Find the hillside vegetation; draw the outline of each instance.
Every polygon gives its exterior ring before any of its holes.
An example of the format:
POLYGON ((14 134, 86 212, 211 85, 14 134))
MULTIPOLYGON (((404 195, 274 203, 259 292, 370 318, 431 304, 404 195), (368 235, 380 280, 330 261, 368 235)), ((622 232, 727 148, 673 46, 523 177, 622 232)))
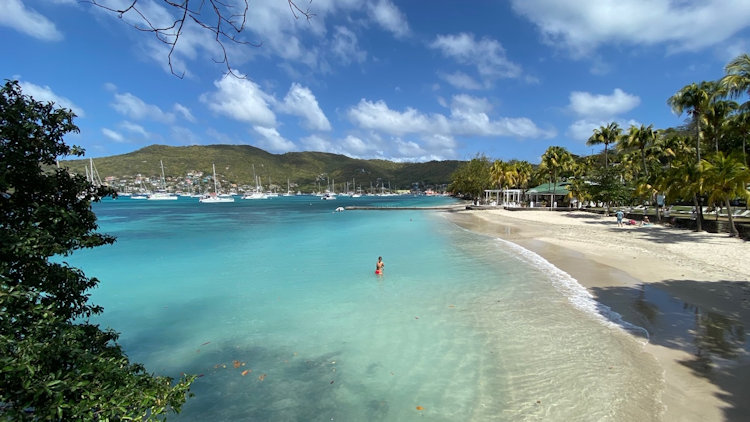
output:
MULTIPOLYGON (((327 179, 335 181, 337 186, 355 180, 357 185, 365 189, 382 184, 393 189, 408 189, 416 182, 421 187, 441 186, 450 183, 450 176, 462 161, 435 161, 423 163, 400 163, 383 160, 368 160, 356 159, 341 155, 318 152, 292 152, 278 155, 247 145, 172 146, 152 145, 127 154, 98 158, 94 159, 94 164, 102 179, 112 175, 116 180, 130 179, 140 174, 145 177, 160 177, 160 160, 163 161, 165 174, 168 179, 183 177, 189 172, 199 171, 211 175, 213 163, 220 178, 239 185, 254 185, 253 172, 262 179, 262 183, 267 186, 270 182, 285 187, 288 181, 302 189, 313 189, 318 183, 325 188, 327 179)), ((76 173, 84 174, 89 161, 84 159, 60 162, 76 173)))

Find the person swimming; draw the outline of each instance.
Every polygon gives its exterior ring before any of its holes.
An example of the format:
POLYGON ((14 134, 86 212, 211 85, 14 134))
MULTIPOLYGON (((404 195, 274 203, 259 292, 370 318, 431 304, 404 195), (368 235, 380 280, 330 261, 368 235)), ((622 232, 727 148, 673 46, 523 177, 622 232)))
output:
POLYGON ((382 262, 382 257, 378 257, 378 262, 377 260, 375 274, 381 275, 382 274, 383 274, 384 267, 385 265, 383 261, 382 262))

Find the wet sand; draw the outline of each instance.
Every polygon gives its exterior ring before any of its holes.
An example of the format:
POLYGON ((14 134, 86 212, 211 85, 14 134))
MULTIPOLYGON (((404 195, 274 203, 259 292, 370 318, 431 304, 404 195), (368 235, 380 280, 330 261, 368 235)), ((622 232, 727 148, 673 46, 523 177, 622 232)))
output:
POLYGON ((663 421, 750 421, 750 342, 747 337, 750 332, 750 243, 721 234, 701 233, 655 225, 618 227, 615 218, 586 212, 518 211, 493 210, 464 211, 448 214, 451 221, 469 230, 511 241, 540 255, 578 280, 599 301, 621 315, 625 321, 646 329, 649 334, 633 332, 648 341, 644 349, 654 355, 664 370, 665 388, 662 399, 666 408, 663 421))

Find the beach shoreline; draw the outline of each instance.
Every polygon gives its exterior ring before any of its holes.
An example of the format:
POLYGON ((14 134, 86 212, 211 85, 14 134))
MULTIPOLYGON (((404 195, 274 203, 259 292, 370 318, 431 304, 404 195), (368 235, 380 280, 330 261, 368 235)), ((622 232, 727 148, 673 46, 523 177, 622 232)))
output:
POLYGON ((514 211, 491 209, 448 213, 449 219, 467 230, 509 241, 536 253, 574 278, 591 293, 594 299, 621 315, 625 322, 647 329, 648 333, 644 348, 655 357, 663 369, 665 387, 662 399, 665 406, 663 420, 698 421, 723 421, 746 420, 750 411, 745 399, 750 393, 750 351, 745 336, 750 324, 750 265, 741 265, 750 255, 750 243, 723 234, 699 233, 657 225, 617 227, 615 218, 582 211, 514 211))

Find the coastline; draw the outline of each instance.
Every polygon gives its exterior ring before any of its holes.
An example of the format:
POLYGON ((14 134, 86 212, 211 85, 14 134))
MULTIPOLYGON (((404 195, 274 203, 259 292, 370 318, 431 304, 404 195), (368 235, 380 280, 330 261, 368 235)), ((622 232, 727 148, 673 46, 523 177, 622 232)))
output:
POLYGON ((698 421, 722 421, 745 420, 750 414, 750 406, 745 399, 750 393, 750 341, 744 339, 750 327, 750 265, 742 264, 750 255, 750 243, 723 234, 699 233, 656 225, 617 227, 615 218, 580 211, 564 212, 491 209, 450 213, 448 219, 465 229, 510 241, 538 254, 573 277, 593 295, 594 299, 621 315, 624 321, 647 329, 649 339, 643 348, 655 357, 664 370, 665 387, 662 398, 665 406, 663 420, 698 421))

